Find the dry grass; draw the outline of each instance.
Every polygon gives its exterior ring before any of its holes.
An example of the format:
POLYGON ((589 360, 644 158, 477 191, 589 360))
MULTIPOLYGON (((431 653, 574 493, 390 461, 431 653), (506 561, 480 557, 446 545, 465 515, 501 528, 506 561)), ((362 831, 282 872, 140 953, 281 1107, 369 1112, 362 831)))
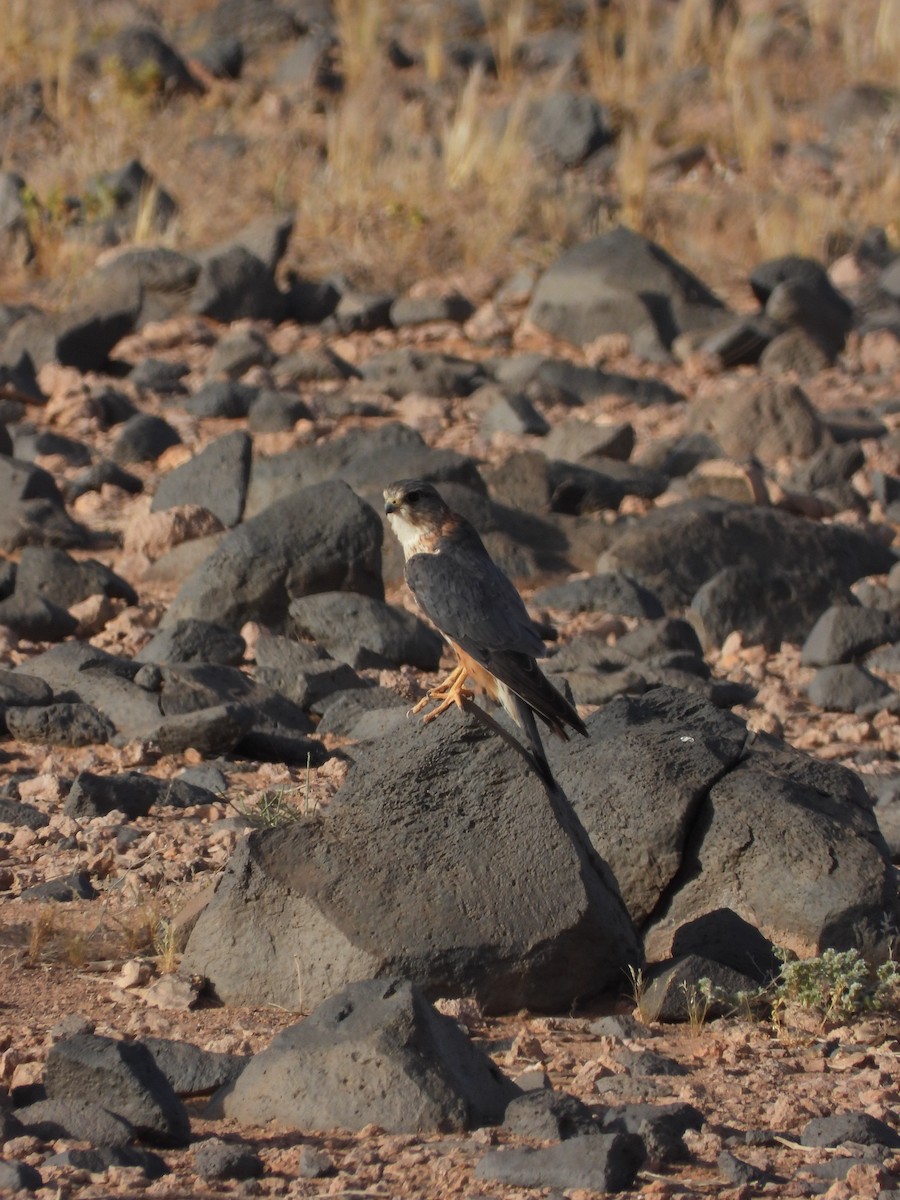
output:
MULTIPOLYGON (((341 269, 362 286, 402 288, 421 278, 475 264, 500 272, 550 259, 568 241, 591 234, 583 223, 584 195, 594 192, 629 225, 647 231, 708 276, 713 264, 749 266, 763 256, 790 251, 818 254, 876 222, 898 237, 897 117, 888 115, 875 129, 838 138, 845 165, 823 185, 813 170, 805 180, 783 147, 821 137, 823 103, 842 88, 863 81, 888 88, 900 85, 900 0, 811 0, 787 12, 768 0, 716 6, 708 0, 622 0, 588 8, 581 46, 584 85, 612 111, 619 133, 616 169, 606 182, 560 173, 533 155, 527 141, 528 100, 572 80, 524 73, 518 51, 524 37, 570 19, 564 6, 551 0, 482 0, 482 30, 497 62, 497 78, 476 70, 466 75, 450 63, 448 34, 433 7, 418 9, 402 25, 404 45, 419 56, 420 66, 400 75, 387 64, 383 49, 400 7, 392 0, 336 0, 342 93, 311 96, 270 83, 285 47, 275 46, 251 60, 241 81, 215 83, 204 95, 162 99, 104 61, 94 77, 79 68, 79 52, 100 46, 112 29, 98 24, 86 0, 61 12, 54 0, 7 0, 8 17, 0 26, 5 96, 35 80, 41 84, 47 121, 2 125, 1 163, 24 174, 35 200, 32 227, 38 253, 23 281, 51 278, 66 292, 89 264, 97 248, 71 238, 69 196, 83 196, 90 179, 136 156, 180 204, 180 216, 164 235, 169 244, 190 249, 225 237, 259 213, 293 210, 298 223, 291 266, 311 275, 341 269), (697 143, 706 149, 706 164, 680 177, 655 170, 661 158, 697 143), (245 139, 245 154, 231 159, 214 143, 225 134, 245 139), (708 217, 690 228, 678 218, 694 196, 708 217)), ((190 18, 208 4, 157 4, 163 27, 180 46, 190 18)), ((136 242, 156 241, 151 188, 139 208, 132 236, 136 242)))

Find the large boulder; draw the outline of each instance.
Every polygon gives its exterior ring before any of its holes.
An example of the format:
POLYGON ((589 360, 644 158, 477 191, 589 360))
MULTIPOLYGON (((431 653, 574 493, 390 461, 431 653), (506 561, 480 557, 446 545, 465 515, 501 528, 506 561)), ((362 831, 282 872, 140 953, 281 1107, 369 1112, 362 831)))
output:
POLYGON ((749 746, 743 721, 702 699, 674 688, 660 687, 640 697, 619 697, 587 721, 590 737, 550 753, 551 764, 597 850, 610 865, 633 919, 643 932, 648 959, 666 958, 682 929, 727 909, 760 931, 772 943, 809 956, 829 946, 851 946, 861 925, 877 931, 890 916, 895 888, 889 855, 861 780, 851 771, 768 741, 749 746))
POLYGON ((479 1125, 500 1123, 508 1103, 520 1092, 474 1044, 451 1018, 439 1014, 415 985, 403 980, 368 980, 355 983, 323 1003, 308 1017, 278 1034, 268 1049, 254 1056, 238 1078, 213 1096, 207 1115, 232 1117, 245 1124, 260 1125, 272 1120, 302 1131, 341 1128, 356 1131, 373 1122, 389 1132, 459 1132, 479 1125))
POLYGON ((334 480, 293 492, 230 532, 211 555, 187 579, 167 611, 165 624, 189 618, 199 618, 237 629, 249 619, 273 626, 282 626, 291 598, 317 592, 349 590, 383 599, 381 568, 382 523, 377 514, 344 483, 334 480))
POLYGON ((454 710, 429 726, 413 721, 361 750, 344 784, 323 816, 276 831, 254 833, 239 846, 190 937, 182 969, 207 976, 215 993, 227 1003, 274 1003, 290 1007, 314 1005, 354 979, 401 974, 418 983, 428 996, 475 995, 488 1010, 557 1009, 621 983, 625 969, 639 958, 639 945, 612 881, 565 802, 554 805, 529 767, 506 743, 454 710))
POLYGON ((688 605, 700 586, 725 567, 742 564, 756 566, 762 575, 779 566, 787 571, 826 575, 831 582, 848 586, 863 576, 887 572, 896 560, 894 554, 882 541, 861 530, 837 523, 823 524, 776 509, 752 506, 713 498, 691 500, 657 509, 641 519, 624 523, 613 543, 598 558, 597 571, 622 571, 657 593, 668 610, 688 605))
POLYGON ((566 251, 542 276, 536 286, 528 316, 539 328, 576 344, 584 344, 606 333, 626 333, 631 337, 634 350, 653 359, 665 358, 678 334, 712 325, 725 312, 723 305, 702 282, 655 243, 626 228, 620 226, 610 232, 566 251))
POLYGON ((702 390, 688 409, 688 433, 711 435, 727 456, 741 461, 753 457, 772 467, 784 456, 808 458, 832 440, 825 423, 801 388, 795 382, 764 377, 751 381, 741 377, 734 379, 719 379, 702 390))

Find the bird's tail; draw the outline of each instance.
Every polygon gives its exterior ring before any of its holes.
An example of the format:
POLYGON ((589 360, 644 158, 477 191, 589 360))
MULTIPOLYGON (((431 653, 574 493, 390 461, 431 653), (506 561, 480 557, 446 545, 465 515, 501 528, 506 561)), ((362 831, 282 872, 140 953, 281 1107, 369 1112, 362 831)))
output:
POLYGON ((533 712, 529 705, 511 691, 509 697, 511 715, 524 731, 536 772, 548 790, 556 791, 558 788, 545 753, 533 712))

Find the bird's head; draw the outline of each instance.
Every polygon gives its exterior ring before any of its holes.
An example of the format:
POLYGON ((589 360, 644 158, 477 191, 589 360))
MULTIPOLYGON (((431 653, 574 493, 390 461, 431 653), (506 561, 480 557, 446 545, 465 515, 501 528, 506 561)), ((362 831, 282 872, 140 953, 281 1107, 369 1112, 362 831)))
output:
POLYGON ((449 514, 447 506, 434 486, 426 481, 412 479, 398 481, 384 489, 385 512, 389 523, 402 544, 407 556, 421 551, 418 544, 425 533, 437 532, 449 514))

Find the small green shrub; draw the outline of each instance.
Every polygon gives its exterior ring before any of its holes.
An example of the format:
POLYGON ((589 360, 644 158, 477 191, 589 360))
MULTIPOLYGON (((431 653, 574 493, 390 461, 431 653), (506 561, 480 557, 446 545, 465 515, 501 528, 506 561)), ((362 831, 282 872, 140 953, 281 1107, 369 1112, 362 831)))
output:
POLYGON ((829 947, 818 957, 806 959, 790 959, 783 951, 780 955, 782 963, 780 975, 774 986, 772 1010, 775 1019, 791 1004, 821 1015, 823 1021, 835 1019, 844 1021, 881 1008, 896 994, 900 973, 896 962, 890 956, 876 964, 862 955, 858 949, 840 951, 829 947))

